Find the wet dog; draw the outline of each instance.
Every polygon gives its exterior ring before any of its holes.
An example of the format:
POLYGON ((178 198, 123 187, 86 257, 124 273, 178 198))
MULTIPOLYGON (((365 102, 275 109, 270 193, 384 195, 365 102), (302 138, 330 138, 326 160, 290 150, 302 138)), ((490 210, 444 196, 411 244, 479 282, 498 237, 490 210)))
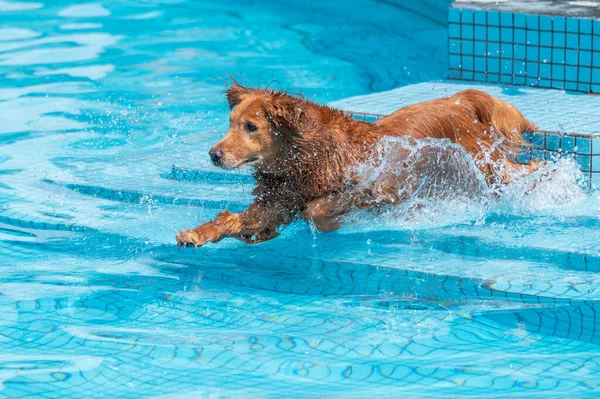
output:
POLYGON ((222 212, 213 220, 194 229, 181 231, 177 235, 178 246, 199 246, 231 237, 250 243, 262 242, 277 237, 279 228, 299 218, 314 224, 319 231, 333 231, 340 227, 340 217, 354 207, 369 208, 403 201, 410 192, 402 174, 397 174, 395 179, 373 182, 368 187, 357 190, 361 183, 355 165, 375 162, 378 143, 385 137, 409 136, 415 139, 430 138, 445 138, 463 147, 469 155, 484 162, 476 163, 489 184, 507 183, 511 175, 508 170, 532 171, 533 165, 525 166, 512 162, 506 155, 517 150, 524 144, 522 133, 534 130, 534 126, 516 109, 507 103, 478 90, 466 90, 448 98, 407 106, 373 123, 354 120, 343 112, 276 90, 248 88, 234 82, 225 93, 231 110, 229 131, 209 152, 212 163, 226 169, 253 167, 256 184, 254 191, 255 201, 242 213, 222 212))

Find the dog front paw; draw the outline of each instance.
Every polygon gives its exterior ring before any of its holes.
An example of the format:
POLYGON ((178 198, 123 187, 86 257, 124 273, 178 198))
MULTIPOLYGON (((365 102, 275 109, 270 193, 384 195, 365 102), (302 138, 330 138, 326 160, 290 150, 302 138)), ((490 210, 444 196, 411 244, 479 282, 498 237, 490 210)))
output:
POLYGON ((208 241, 206 237, 201 233, 201 230, 197 229, 191 229, 189 230, 182 230, 176 234, 177 244, 180 247, 192 247, 197 248, 204 245, 208 241))

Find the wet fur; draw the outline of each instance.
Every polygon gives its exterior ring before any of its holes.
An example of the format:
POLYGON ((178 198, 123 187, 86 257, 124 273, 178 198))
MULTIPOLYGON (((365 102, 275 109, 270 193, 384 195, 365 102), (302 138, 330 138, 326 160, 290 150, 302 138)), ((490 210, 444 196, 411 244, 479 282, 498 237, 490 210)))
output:
POLYGON ((353 120, 341 111, 275 90, 245 88, 235 82, 226 93, 232 113, 232 125, 228 134, 215 147, 225 152, 223 167, 237 167, 252 160, 257 185, 254 191, 256 200, 247 210, 238 214, 222 213, 214 220, 195 229, 182 231, 177 236, 178 244, 184 246, 199 246, 209 242, 216 242, 226 237, 232 237, 251 243, 261 242, 277 236, 277 229, 300 217, 315 224, 320 231, 332 231, 339 228, 339 217, 354 207, 374 207, 399 200, 395 195, 401 182, 388 186, 384 183, 358 193, 354 189, 359 182, 351 170, 360 163, 373 162, 376 142, 383 136, 400 136, 446 138, 462 146, 477 160, 487 153, 487 162, 477 162, 489 183, 508 182, 510 173, 493 171, 490 160, 512 169, 532 170, 533 166, 524 166, 510 162, 505 153, 517 150, 523 144, 522 133, 534 130, 534 126, 518 110, 507 103, 478 90, 466 90, 449 97, 405 107, 374 123, 353 120), (259 125, 258 133, 252 135, 243 133, 243 124, 249 120, 259 125))

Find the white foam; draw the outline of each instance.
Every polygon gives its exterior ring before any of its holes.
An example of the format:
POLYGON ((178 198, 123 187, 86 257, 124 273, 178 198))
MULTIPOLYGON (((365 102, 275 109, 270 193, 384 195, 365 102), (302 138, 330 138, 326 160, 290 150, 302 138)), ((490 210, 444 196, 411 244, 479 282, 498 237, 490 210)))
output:
POLYGON ((383 205, 381 209, 355 210, 345 217, 346 228, 352 230, 411 229, 426 229, 457 224, 482 224, 488 214, 498 214, 564 217, 571 214, 597 214, 600 201, 584 191, 585 179, 575 160, 571 158, 563 158, 548 163, 535 172, 529 175, 517 170, 507 171, 500 162, 492 162, 485 155, 474 161, 461 146, 453 144, 448 140, 430 139, 416 140, 404 137, 383 139, 375 160, 358 168, 358 174, 361 180, 357 190, 359 192, 387 181, 396 184, 399 201, 394 205, 383 205), (485 183, 485 179, 476 164, 491 164, 497 174, 510 174, 514 182, 508 185, 500 184, 490 187, 485 183))

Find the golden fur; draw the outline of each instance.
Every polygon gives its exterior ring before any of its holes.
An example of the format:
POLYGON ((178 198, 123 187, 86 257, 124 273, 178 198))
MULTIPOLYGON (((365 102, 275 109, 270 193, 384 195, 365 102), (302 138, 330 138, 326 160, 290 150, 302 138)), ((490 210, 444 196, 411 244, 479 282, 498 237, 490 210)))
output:
MULTIPOLYGON (((232 237, 251 243, 261 242, 277 236, 277 229, 300 217, 313 223, 320 231, 331 231, 339 228, 339 217, 354 207, 372 207, 396 201, 395 194, 402 183, 365 191, 358 195, 347 195, 359 183, 352 167, 372 160, 378 139, 385 136, 401 136, 445 138, 463 146, 472 157, 477 158, 486 152, 489 160, 502 163, 513 169, 523 168, 506 158, 506 152, 514 151, 524 144, 521 133, 533 130, 534 126, 516 109, 507 103, 478 90, 465 90, 451 97, 408 106, 397 111, 374 123, 358 121, 347 116, 341 111, 275 90, 246 88, 234 81, 226 93, 231 112, 229 133, 213 147, 210 153, 216 165, 229 169, 252 165, 257 185, 253 193, 257 197, 247 210, 237 214, 223 212, 214 220, 195 229, 182 231, 177 234, 178 245, 196 247, 228 237, 232 237)), ((481 162, 477 164, 484 173, 489 184, 499 180, 507 183, 510 175, 494 173, 489 162, 481 162)))

